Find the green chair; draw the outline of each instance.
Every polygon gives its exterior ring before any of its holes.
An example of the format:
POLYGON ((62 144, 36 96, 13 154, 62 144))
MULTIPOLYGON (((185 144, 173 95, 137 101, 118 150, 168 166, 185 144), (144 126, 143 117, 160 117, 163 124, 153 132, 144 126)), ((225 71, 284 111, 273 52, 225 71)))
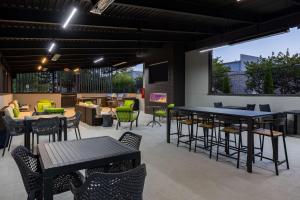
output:
POLYGON ((49 114, 62 114, 63 115, 65 111, 64 112, 64 108, 45 108, 44 111, 44 113, 49 114))
POLYGON ((168 107, 163 107, 159 109, 157 109, 154 113, 155 116, 160 118, 166 118, 167 116, 167 109, 171 109, 175 107, 175 104, 170 104, 168 105, 166 106, 168 107))
POLYGON ((43 111, 47 108, 51 108, 55 107, 55 103, 53 101, 46 99, 40 99, 37 104, 37 112, 45 112, 43 111))
POLYGON ((138 124, 139 111, 133 111, 132 108, 128 107, 125 107, 124 106, 116 108, 117 125, 116 128, 118 131, 118 127, 122 125, 120 124, 124 122, 130 123, 130 130, 132 129, 132 125, 135 120, 136 122, 136 126, 137 128, 138 124))
POLYGON ((133 110, 134 104, 135 103, 134 100, 124 100, 124 102, 123 106, 116 107, 118 108, 116 109, 121 108, 121 109, 124 108, 131 108, 129 109, 133 110))

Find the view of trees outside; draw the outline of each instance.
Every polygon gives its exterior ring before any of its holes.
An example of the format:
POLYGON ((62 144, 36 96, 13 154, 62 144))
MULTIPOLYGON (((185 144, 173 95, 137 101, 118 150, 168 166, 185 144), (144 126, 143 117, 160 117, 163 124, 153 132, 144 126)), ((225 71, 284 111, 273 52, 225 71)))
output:
POLYGON ((143 72, 139 70, 138 70, 134 67, 131 68, 121 69, 114 72, 112 78, 113 92, 116 93, 139 93, 141 88, 143 87, 143 72))
POLYGON ((233 94, 274 95, 300 95, 300 46, 295 41, 300 41, 300 29, 294 28, 285 33, 252 41, 234 45, 221 47, 214 49, 212 62, 211 85, 211 94, 233 94), (285 41, 280 43, 277 41, 285 41))
MULTIPOLYGON (((245 62, 245 70, 243 76, 245 76, 244 82, 245 82, 244 94, 286 94, 290 95, 295 94, 300 94, 300 54, 295 54, 291 55, 288 50, 285 53, 281 52, 276 55, 274 54, 266 58, 259 57, 256 62, 245 62)), ((232 84, 232 80, 235 78, 235 74, 231 73, 231 68, 218 57, 213 59, 212 66, 212 92, 218 94, 240 94, 238 93, 231 93, 232 84)))

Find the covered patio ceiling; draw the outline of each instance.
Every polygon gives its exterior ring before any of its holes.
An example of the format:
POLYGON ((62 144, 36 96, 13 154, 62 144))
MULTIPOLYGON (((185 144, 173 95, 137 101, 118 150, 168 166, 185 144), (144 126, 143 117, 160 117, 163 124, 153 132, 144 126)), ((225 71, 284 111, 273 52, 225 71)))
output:
POLYGON ((12 72, 20 72, 35 71, 43 56, 48 56, 49 61, 52 56, 47 52, 51 42, 55 41, 58 45, 55 52, 62 55, 57 62, 50 61, 47 65, 49 70, 56 70, 74 66, 87 67, 94 66, 93 60, 103 56, 105 61, 96 66, 103 66, 114 65, 121 62, 127 62, 123 67, 142 62, 143 58, 143 53, 150 49, 161 48, 167 44, 181 44, 188 50, 234 43, 267 35, 285 31, 300 24, 300 0, 239 0, 201 0, 154 0, 148 1, 126 0, 115 0, 105 11, 101 16, 89 12, 97 1, 93 0, 0 0, 0 51, 3 56, 3 60, 12 72), (72 21, 67 30, 63 30, 62 25, 74 5, 79 11, 72 21))

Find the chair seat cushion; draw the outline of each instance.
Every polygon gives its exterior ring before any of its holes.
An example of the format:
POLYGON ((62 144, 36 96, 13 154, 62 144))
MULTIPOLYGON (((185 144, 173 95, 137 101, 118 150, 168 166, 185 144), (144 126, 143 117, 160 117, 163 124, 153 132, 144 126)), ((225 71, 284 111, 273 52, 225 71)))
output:
MULTIPOLYGON (((269 129, 265 129, 261 128, 259 129, 255 129, 253 132, 253 133, 261 135, 270 136, 272 135, 270 130, 269 129)), ((272 132, 274 137, 282 136, 284 134, 281 132, 273 130, 272 132)))
POLYGON ((46 108, 44 111, 44 112, 52 114, 63 114, 64 112, 64 108, 46 108))
POLYGON ((164 110, 158 110, 154 112, 155 116, 164 117, 168 116, 167 115, 167 112, 164 110))
POLYGON ((221 130, 222 132, 229 133, 239 133, 240 131, 238 127, 230 126, 232 127, 225 127, 222 129, 221 130))
POLYGON ((213 128, 217 127, 218 126, 215 122, 214 124, 210 122, 208 123, 202 123, 198 125, 199 127, 212 129, 213 128))

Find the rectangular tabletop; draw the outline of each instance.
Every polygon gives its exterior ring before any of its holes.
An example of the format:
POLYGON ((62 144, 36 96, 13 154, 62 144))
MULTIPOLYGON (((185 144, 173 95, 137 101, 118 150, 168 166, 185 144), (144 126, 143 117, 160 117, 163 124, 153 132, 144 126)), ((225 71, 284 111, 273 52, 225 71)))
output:
POLYGON ((42 115, 26 116, 23 118, 26 120, 33 121, 37 120, 41 118, 56 118, 54 117, 62 118, 66 118, 66 116, 59 114, 53 114, 49 115, 42 115))
POLYGON ((69 166, 82 164, 92 161, 101 160, 109 158, 120 158, 130 154, 139 154, 139 151, 132 148, 110 137, 105 137, 91 138, 87 139, 68 141, 52 143, 39 144, 38 149, 40 156, 43 171, 69 166))
POLYGON ((203 113, 219 115, 228 115, 237 117, 250 118, 256 118, 261 117, 272 116, 276 114, 277 113, 270 112, 252 111, 247 110, 229 109, 223 108, 205 107, 175 107, 174 110, 179 110, 183 111, 199 113, 203 113))

